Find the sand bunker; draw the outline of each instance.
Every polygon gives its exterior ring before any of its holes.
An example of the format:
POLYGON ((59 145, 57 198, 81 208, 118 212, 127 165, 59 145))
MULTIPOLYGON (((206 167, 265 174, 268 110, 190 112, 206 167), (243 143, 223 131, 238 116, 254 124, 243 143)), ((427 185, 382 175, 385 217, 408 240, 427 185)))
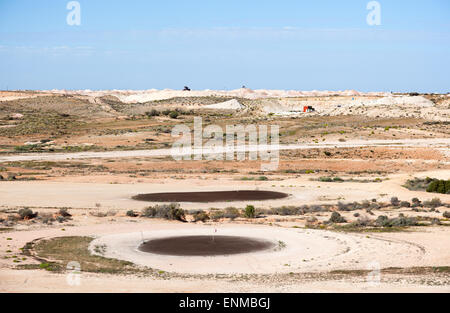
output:
POLYGON ((250 238, 246 237, 230 236, 217 236, 211 235, 209 236, 193 236, 173 237, 156 239, 143 243, 139 248, 139 250, 144 252, 164 255, 185 256, 205 256, 228 255, 254 252, 269 249, 275 246, 273 243, 269 241, 250 238))
POLYGON ((187 192, 165 193, 140 194, 131 198, 135 199, 133 200, 155 202, 195 202, 199 203, 218 202, 245 201, 272 200, 283 199, 289 196, 288 194, 279 192, 252 190, 242 190, 238 191, 224 191, 202 192, 187 192))
POLYGON ((369 265, 375 262, 382 268, 393 267, 405 267, 422 262, 426 251, 421 247, 405 241, 380 239, 374 237, 375 235, 340 233, 319 230, 284 228, 270 226, 228 225, 203 225, 178 224, 169 224, 163 229, 153 229, 146 231, 130 233, 116 233, 99 237, 91 242, 90 249, 92 254, 131 262, 135 264, 169 272, 200 274, 261 273, 313 272, 327 270, 367 270, 369 265), (225 248, 234 241, 242 253, 234 249, 235 254, 224 254, 223 250, 216 254, 209 241, 213 235, 219 243, 218 247, 225 248), (146 246, 152 249, 151 245, 158 249, 158 254, 141 251, 146 246), (253 243, 260 249, 251 251, 253 243), (194 254, 198 249, 204 249, 200 254, 194 254), (103 247, 102 252, 98 253, 98 246, 103 247), (161 254, 168 249, 170 254, 161 254), (263 244, 257 243, 247 240, 256 240, 263 244), (180 249, 177 253, 174 249, 180 249))

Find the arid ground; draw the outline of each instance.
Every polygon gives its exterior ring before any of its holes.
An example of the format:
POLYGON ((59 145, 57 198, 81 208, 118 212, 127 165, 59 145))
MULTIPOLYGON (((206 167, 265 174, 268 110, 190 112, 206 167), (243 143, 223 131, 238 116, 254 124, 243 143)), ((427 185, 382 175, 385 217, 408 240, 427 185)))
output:
POLYGON ((0 92, 0 292, 336 292, 450 292, 450 118, 450 95, 340 92, 301 92, 239 89, 232 91, 9 91, 0 92), (268 172, 261 169, 262 160, 174 160, 170 150, 176 139, 171 130, 179 124, 193 128, 195 117, 202 117, 203 129, 214 124, 224 129, 229 125, 279 125, 279 165, 268 172), (229 255, 187 256, 146 253, 138 249, 139 245, 154 239, 179 236, 235 236, 271 241, 266 250, 229 255), (157 203, 132 199, 139 194, 237 191, 239 190, 285 193, 288 197, 269 200, 232 200, 204 202, 157 203), (310 112, 302 112, 305 106, 315 108, 310 112))

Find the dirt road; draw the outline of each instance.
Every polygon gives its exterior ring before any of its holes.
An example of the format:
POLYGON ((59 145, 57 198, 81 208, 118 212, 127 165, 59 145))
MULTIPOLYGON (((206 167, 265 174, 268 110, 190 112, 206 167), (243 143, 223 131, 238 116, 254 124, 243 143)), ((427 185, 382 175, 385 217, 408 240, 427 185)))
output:
MULTIPOLYGON (((179 149, 165 149, 143 150, 119 151, 97 152, 63 153, 43 153, 23 154, 0 156, 0 162, 23 161, 59 161, 71 159, 119 158, 142 157, 174 156, 195 155, 202 153, 207 154, 225 153, 233 149, 230 145, 225 147, 218 147, 214 149, 203 149, 202 151, 191 149, 186 149, 182 151, 179 149)), ((335 148, 370 147, 378 146, 393 147, 435 147, 444 151, 448 151, 450 147, 450 138, 436 138, 434 139, 413 139, 391 140, 359 140, 344 142, 310 143, 291 145, 270 145, 248 146, 238 146, 233 148, 236 152, 249 151, 272 151, 335 148)))

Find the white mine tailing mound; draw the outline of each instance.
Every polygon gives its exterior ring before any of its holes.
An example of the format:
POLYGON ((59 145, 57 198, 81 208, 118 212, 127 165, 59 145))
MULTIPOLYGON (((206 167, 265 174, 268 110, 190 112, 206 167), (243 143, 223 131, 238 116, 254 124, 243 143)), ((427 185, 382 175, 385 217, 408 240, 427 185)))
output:
POLYGON ((145 90, 98 90, 100 91, 84 90, 71 91, 67 90, 56 90, 46 91, 55 94, 62 94, 83 95, 93 97, 99 97, 109 95, 115 96, 125 103, 142 103, 150 101, 163 100, 178 97, 204 97, 211 96, 232 97, 250 99, 275 98, 294 97, 337 96, 387 96, 391 95, 390 93, 378 92, 361 93, 353 90, 339 91, 318 91, 274 90, 267 90, 263 89, 255 90, 244 88, 233 90, 199 90, 185 91, 168 89, 160 90, 153 89, 145 90))
POLYGON ((232 100, 220 103, 210 105, 206 105, 201 108, 210 109, 214 109, 233 110, 240 110, 244 108, 245 107, 241 104, 235 99, 232 100))

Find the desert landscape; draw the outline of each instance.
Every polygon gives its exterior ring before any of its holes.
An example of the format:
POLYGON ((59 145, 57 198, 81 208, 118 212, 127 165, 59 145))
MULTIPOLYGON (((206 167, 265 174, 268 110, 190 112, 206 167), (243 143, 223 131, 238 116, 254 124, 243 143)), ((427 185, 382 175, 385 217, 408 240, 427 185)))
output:
MULTIPOLYGON (((68 90, 0 91, 0 292, 362 292, 450 292, 450 94, 435 94, 339 91, 252 90, 247 88, 231 90, 180 90, 68 90), (279 126, 278 165, 263 171, 260 159, 227 160, 200 158, 175 160, 172 148, 178 138, 172 134, 175 126, 194 127, 195 118, 202 118, 203 127, 235 125, 279 126)), ((246 136, 244 146, 251 140, 246 136)))

